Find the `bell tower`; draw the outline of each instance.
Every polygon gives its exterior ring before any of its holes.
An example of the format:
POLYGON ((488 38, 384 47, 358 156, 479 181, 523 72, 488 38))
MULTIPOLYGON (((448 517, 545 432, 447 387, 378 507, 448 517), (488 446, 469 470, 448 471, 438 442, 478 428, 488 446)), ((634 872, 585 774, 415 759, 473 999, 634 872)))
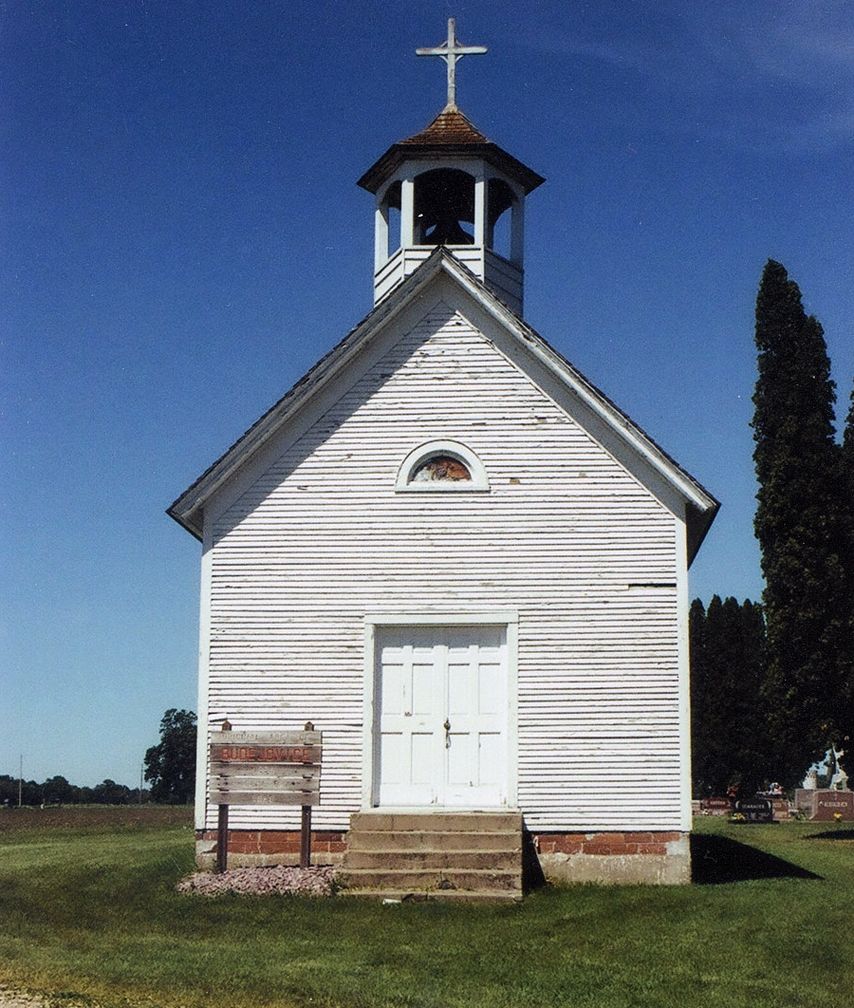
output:
POLYGON ((502 301, 517 314, 522 315, 524 264, 524 200, 545 179, 486 138, 456 106, 456 63, 466 55, 484 54, 486 47, 461 45, 456 38, 454 19, 449 19, 447 40, 437 47, 416 50, 417 55, 438 56, 447 63, 447 104, 424 130, 391 146, 357 182, 376 197, 374 299, 377 305, 441 245, 474 273, 502 301))

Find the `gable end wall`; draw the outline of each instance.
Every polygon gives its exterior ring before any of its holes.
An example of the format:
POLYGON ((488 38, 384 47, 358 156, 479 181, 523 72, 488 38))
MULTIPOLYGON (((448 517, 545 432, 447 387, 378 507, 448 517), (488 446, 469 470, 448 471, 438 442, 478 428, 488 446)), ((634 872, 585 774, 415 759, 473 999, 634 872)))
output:
MULTIPOLYGON (((350 389, 205 529, 200 725, 227 716, 237 729, 297 728, 310 718, 324 733, 322 803, 313 813, 317 829, 344 829, 361 802, 364 618, 378 612, 515 610, 518 614, 518 801, 530 828, 540 830, 684 830, 687 692, 684 664, 684 525, 463 317, 440 302, 374 364, 350 389), (484 494, 394 493, 398 467, 414 446, 435 439, 458 439, 477 454, 485 466, 491 489, 484 494)), ((231 808, 233 828, 296 828, 299 810, 231 808)), ((215 808, 196 823, 213 828, 215 808)))

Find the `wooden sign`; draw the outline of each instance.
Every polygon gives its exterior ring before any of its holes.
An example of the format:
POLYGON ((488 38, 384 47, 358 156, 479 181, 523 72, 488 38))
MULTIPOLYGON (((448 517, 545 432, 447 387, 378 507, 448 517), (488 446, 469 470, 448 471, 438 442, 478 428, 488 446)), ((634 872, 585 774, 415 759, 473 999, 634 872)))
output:
POLYGON ((210 765, 210 802, 219 805, 283 805, 312 806, 320 803, 321 733, 313 730, 297 731, 228 731, 225 742, 222 735, 209 745, 210 765))

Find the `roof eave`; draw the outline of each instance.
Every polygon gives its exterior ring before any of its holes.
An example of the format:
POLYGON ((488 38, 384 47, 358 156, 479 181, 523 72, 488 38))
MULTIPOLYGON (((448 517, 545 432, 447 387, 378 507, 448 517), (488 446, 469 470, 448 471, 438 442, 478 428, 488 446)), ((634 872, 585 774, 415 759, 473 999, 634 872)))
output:
POLYGON ((686 531, 687 561, 688 567, 690 567, 709 531, 722 505, 709 494, 712 504, 707 510, 701 511, 691 504, 686 502, 686 513, 685 517, 686 531))
POLYGON ((615 429, 646 458, 661 475, 678 490, 687 503, 704 515, 711 513, 710 525, 719 506, 719 502, 666 452, 648 434, 534 330, 509 308, 496 298, 470 270, 449 254, 448 270, 456 270, 460 279, 477 291, 479 301, 507 325, 512 326, 537 356, 570 387, 601 417, 615 429))
POLYGON ((203 513, 201 507, 193 510, 184 515, 176 509, 177 501, 167 509, 165 513, 198 540, 203 542, 203 513))
POLYGON ((420 157, 437 159, 449 156, 457 157, 462 156, 481 157, 490 162, 521 185, 526 195, 545 182, 545 178, 493 143, 479 143, 436 144, 394 143, 357 181, 357 185, 372 193, 376 193, 389 176, 393 174, 403 161, 420 157))
POLYGON ((515 313, 495 297, 471 271, 440 245, 423 263, 378 305, 224 453, 166 510, 169 515, 197 538, 202 539, 202 516, 205 503, 231 476, 287 422, 318 389, 333 379, 359 351, 365 340, 375 335, 392 319, 441 271, 447 272, 463 286, 487 312, 516 333, 534 354, 591 409, 651 465, 665 481, 676 489, 685 502, 689 563, 697 552, 720 506, 719 502, 599 389, 590 382, 515 313))
POLYGON ((358 351, 364 340, 377 332, 401 310, 432 278, 442 268, 443 260, 451 255, 440 246, 382 302, 377 306, 290 389, 191 484, 167 509, 166 513, 198 539, 202 538, 201 513, 204 505, 226 480, 286 422, 318 388, 334 378, 358 351))

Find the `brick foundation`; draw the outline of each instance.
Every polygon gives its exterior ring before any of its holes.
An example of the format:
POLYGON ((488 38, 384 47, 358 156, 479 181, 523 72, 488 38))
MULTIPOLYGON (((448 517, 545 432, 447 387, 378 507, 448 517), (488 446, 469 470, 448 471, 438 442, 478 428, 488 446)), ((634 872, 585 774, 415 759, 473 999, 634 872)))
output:
POLYGON ((690 846, 687 832, 656 832, 531 833, 531 840, 546 879, 552 882, 595 882, 617 884, 687 884, 691 877, 690 846))
POLYGON ((648 855, 660 855, 667 854, 667 846, 674 841, 680 840, 683 834, 676 832, 645 832, 609 833, 532 833, 535 849, 542 854, 562 853, 566 854, 617 855, 637 854, 648 855))
MULTIPOLYGON (((239 854, 252 853, 299 853, 301 840, 300 830, 229 830, 229 853, 239 854)), ((312 831, 312 851, 327 853, 342 853, 346 848, 346 832, 334 832, 312 831)), ((216 841, 217 830, 196 831, 196 840, 216 841)))
MULTIPOLYGON (((279 864, 299 864, 301 834, 299 830, 251 830, 229 829, 228 834, 228 861, 230 867, 265 866, 279 864)), ((339 863, 346 848, 346 831, 312 831, 311 848, 313 865, 326 865, 339 863)), ((212 868, 215 858, 217 830, 196 830, 196 861, 200 868, 212 868)))
MULTIPOLYGON (((684 884, 690 881, 690 851, 688 833, 672 832, 599 832, 585 833, 533 832, 526 841, 532 845, 546 879, 554 883, 579 882, 666 884, 684 884)), ((300 830, 236 830, 229 830, 229 865, 233 867, 299 864, 300 830)), ((339 864, 347 848, 347 831, 312 831, 312 865, 339 864)), ((212 868, 215 858, 216 830, 196 831, 197 864, 202 868, 212 868)))

